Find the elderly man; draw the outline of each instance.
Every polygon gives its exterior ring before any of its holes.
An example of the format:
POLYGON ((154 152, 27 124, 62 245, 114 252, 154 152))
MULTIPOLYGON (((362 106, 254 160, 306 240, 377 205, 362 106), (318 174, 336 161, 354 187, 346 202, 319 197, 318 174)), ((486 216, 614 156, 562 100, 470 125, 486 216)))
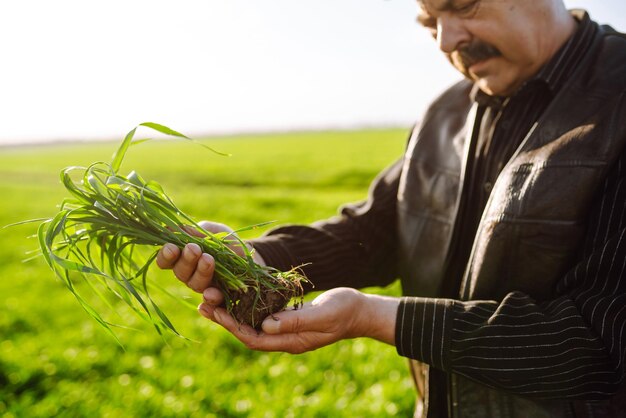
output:
MULTIPOLYGON (((626 37, 594 22, 583 12, 568 12, 561 0, 420 0, 418 21, 430 31, 445 56, 467 78, 446 91, 433 103, 411 135, 405 156, 378 176, 365 203, 345 207, 338 217, 308 226, 285 226, 251 242, 257 261, 283 270, 308 263, 304 270, 319 289, 330 289, 301 310, 282 312, 264 321, 260 334, 240 325, 221 308, 222 294, 211 285, 213 260, 192 244, 181 251, 168 243, 159 253, 158 263, 205 297, 199 312, 224 326, 252 349, 303 352, 346 338, 366 336, 397 346, 398 353, 411 359, 412 369, 421 396, 416 415, 432 417, 624 417, 618 393, 624 378, 626 302, 626 37), (353 288, 386 284, 400 276, 406 296, 402 299, 363 294, 353 288)), ((225 230, 223 225, 206 223, 207 230, 225 230)))

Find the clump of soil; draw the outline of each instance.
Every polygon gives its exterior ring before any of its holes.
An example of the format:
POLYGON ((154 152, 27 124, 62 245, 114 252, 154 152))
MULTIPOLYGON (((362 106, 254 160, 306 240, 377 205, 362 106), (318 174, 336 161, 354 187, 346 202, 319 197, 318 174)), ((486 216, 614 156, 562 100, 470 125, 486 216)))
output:
POLYGON ((264 319, 269 316, 285 309, 291 299, 297 298, 293 305, 294 309, 298 309, 302 304, 303 289, 299 281, 293 281, 279 277, 275 278, 275 283, 256 283, 249 286, 246 290, 235 292, 231 294, 231 312, 233 316, 239 323, 249 325, 257 330, 261 330, 261 325, 264 319))

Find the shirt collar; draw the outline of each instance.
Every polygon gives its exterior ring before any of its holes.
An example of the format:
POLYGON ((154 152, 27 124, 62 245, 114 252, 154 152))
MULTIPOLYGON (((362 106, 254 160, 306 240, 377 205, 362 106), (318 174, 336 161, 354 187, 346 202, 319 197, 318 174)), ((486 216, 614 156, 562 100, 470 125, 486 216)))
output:
POLYGON ((530 81, 543 81, 553 94, 559 90, 567 79, 571 77, 589 48, 593 41, 596 29, 587 12, 580 10, 575 10, 571 12, 578 24, 578 28, 570 38, 550 60, 540 70, 530 81))

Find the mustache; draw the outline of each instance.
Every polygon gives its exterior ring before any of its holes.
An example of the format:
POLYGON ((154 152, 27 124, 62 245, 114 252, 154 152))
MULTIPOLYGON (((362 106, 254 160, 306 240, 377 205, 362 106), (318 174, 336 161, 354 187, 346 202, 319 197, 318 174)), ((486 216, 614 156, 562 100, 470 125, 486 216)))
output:
POLYGON ((478 62, 491 58, 497 57, 502 55, 498 49, 492 45, 481 41, 474 41, 465 45, 464 45, 451 53, 450 58, 454 65, 461 68, 466 73, 471 66, 478 62))

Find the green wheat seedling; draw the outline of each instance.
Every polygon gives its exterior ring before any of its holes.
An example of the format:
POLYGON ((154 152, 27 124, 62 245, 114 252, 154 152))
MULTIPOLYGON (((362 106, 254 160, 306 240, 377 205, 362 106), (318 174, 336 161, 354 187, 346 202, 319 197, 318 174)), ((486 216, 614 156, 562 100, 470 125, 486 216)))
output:
MULTIPOLYGON (((133 140, 137 127, 127 134, 110 163, 98 162, 86 167, 69 167, 61 171, 61 181, 71 196, 63 201, 56 216, 43 221, 38 228, 39 247, 46 262, 90 315, 116 338, 111 328, 114 324, 104 319, 80 292, 78 282, 84 282, 114 311, 114 307, 109 300, 111 295, 125 302, 139 316, 153 325, 160 335, 165 329, 180 335, 172 323, 151 297, 150 288, 164 289, 149 279, 149 269, 162 245, 172 242, 181 248, 190 243, 195 243, 215 259, 214 285, 223 291, 226 309, 239 321, 257 328, 265 317, 283 309, 293 297, 298 297, 295 307, 299 306, 302 294, 302 283, 307 279, 296 269, 284 272, 254 263, 251 252, 235 233, 211 233, 206 231, 193 219, 178 208, 156 181, 146 181, 133 170, 127 176, 120 174, 120 167, 129 146, 146 140, 133 140), (243 256, 236 254, 232 248, 235 243, 243 249, 243 256)), ((170 136, 188 139, 185 135, 159 124, 144 123, 140 125, 170 136)), ((234 232, 243 232, 255 225, 234 232)))

